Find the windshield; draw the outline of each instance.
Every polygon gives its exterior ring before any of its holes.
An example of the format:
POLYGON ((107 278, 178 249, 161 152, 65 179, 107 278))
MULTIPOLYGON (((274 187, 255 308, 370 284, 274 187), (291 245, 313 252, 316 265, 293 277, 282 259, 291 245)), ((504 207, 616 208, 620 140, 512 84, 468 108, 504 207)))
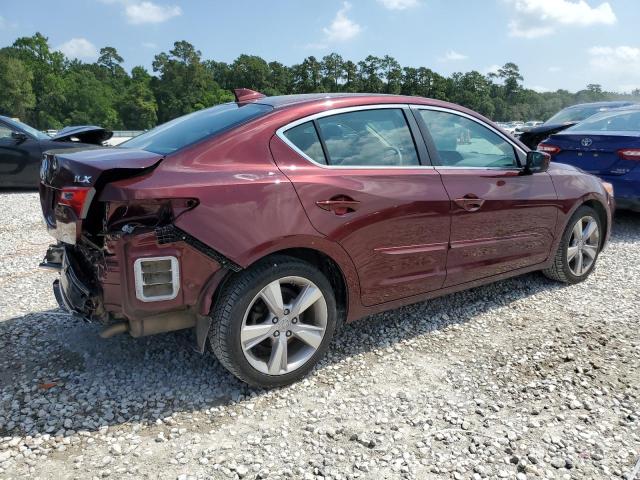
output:
POLYGON ((610 110, 608 107, 598 106, 593 106, 573 107, 567 108, 562 110, 545 122, 547 124, 559 124, 573 122, 579 122, 599 112, 610 110))
POLYGON ((39 140, 46 140, 51 138, 46 134, 28 125, 17 120, 12 119, 10 122, 16 127, 39 140))
POLYGON ((640 110, 612 110, 614 111, 603 112, 595 115, 573 126, 566 130, 567 132, 572 131, 592 132, 601 131, 633 131, 640 134, 640 110))
POLYGON ((119 147, 130 148, 137 148, 164 155, 174 152, 184 147, 213 135, 224 131, 266 114, 272 110, 271 106, 261 104, 251 103, 240 106, 235 103, 227 103, 192 113, 178 118, 161 125, 149 131, 120 144, 119 147))

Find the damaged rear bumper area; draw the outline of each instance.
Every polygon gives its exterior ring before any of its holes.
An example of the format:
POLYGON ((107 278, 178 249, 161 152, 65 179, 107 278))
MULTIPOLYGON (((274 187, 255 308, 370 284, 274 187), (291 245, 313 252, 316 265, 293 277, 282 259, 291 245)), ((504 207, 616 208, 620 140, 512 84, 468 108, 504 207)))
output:
POLYGON ((101 321, 104 317, 104 310, 100 291, 89 278, 83 277, 83 270, 79 267, 70 246, 61 245, 51 245, 48 249, 44 260, 39 266, 44 269, 55 270, 60 273, 60 278, 55 280, 53 284, 54 295, 59 306, 73 315, 89 321, 101 321))
POLYGON ((106 236, 103 248, 93 248, 81 242, 73 246, 61 242, 49 248, 40 267, 59 271, 61 277, 54 281, 53 288, 56 299, 61 308, 84 320, 104 324, 106 328, 101 335, 107 337, 128 331, 134 338, 187 328, 196 327, 199 348, 203 351, 210 320, 208 315, 216 288, 227 273, 240 268, 225 257, 180 229, 171 225, 152 230, 143 229, 106 236))

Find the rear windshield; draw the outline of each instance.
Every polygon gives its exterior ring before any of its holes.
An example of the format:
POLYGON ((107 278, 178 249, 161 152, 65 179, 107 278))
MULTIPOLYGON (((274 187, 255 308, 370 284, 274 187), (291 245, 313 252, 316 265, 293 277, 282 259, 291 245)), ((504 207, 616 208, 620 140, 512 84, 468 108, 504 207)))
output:
POLYGON ((600 106, 590 106, 586 107, 573 107, 562 110, 545 122, 547 124, 559 124, 571 122, 579 122, 599 112, 609 110, 609 108, 600 106))
POLYGON ((213 135, 230 129, 248 121, 264 115, 274 108, 268 105, 251 103, 240 106, 236 103, 228 103, 202 110, 180 117, 159 126, 149 131, 120 144, 121 147, 141 149, 160 154, 168 154, 213 135))
POLYGON ((634 110, 620 111, 614 111, 604 112, 593 116, 582 122, 566 130, 571 131, 594 132, 598 131, 635 132, 640 134, 640 110, 634 110))

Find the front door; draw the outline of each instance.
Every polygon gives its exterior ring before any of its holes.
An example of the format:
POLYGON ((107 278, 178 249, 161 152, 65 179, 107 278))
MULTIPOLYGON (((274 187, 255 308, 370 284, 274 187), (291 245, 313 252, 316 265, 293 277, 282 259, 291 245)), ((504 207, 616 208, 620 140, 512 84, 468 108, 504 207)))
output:
POLYGON ((36 188, 38 184, 41 153, 39 142, 27 135, 27 138, 23 140, 13 138, 12 133, 16 130, 10 126, 0 121, 0 187, 29 187, 36 188))
POLYGON ((523 152, 492 127, 471 116, 445 109, 435 108, 420 108, 415 110, 423 128, 435 163, 451 201, 451 239, 447 265, 447 276, 444 286, 451 286, 542 263, 550 255, 558 212, 557 196, 549 173, 521 175, 521 163, 525 158, 523 152))
POLYGON ((410 110, 406 107, 385 105, 332 111, 299 121, 282 128, 272 140, 271 149, 278 166, 293 183, 312 225, 321 233, 342 245, 354 262, 359 275, 363 304, 369 306, 441 288, 446 276, 445 266, 449 239, 449 201, 437 171, 429 165, 425 148, 410 110))

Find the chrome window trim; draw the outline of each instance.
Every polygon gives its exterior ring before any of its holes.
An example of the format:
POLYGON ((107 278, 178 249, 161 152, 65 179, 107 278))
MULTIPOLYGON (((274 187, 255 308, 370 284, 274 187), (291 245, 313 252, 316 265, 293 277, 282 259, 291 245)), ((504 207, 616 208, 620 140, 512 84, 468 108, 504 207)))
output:
MULTIPOLYGON (((414 110, 428 110, 439 111, 456 115, 466 118, 482 126, 495 133, 514 148, 516 150, 526 157, 526 153, 522 148, 512 141, 509 137, 499 130, 475 117, 464 112, 444 107, 425 105, 417 105, 413 104, 408 107, 414 110)), ((473 169, 510 170, 519 171, 524 167, 519 165, 519 167, 468 167, 462 166, 458 167, 454 166, 437 165, 437 169, 473 169)), ((516 160, 520 163, 520 159, 516 155, 516 160)))
MULTIPOLYGON (((427 165, 397 166, 347 166, 322 164, 317 162, 307 155, 284 135, 286 131, 297 126, 317 119, 329 116, 357 111, 387 109, 398 109, 402 110, 412 106, 408 104, 376 104, 370 105, 354 106, 328 110, 307 116, 289 123, 277 129, 276 134, 280 139, 297 153, 314 165, 323 168, 331 169, 364 170, 411 170, 422 169, 433 170, 435 166, 427 165)), ((413 138, 413 133, 407 120, 405 118, 409 132, 413 138)), ((419 158, 418 148, 414 145, 416 149, 416 156, 419 158)), ((414 143, 418 139, 413 139, 414 143)))

